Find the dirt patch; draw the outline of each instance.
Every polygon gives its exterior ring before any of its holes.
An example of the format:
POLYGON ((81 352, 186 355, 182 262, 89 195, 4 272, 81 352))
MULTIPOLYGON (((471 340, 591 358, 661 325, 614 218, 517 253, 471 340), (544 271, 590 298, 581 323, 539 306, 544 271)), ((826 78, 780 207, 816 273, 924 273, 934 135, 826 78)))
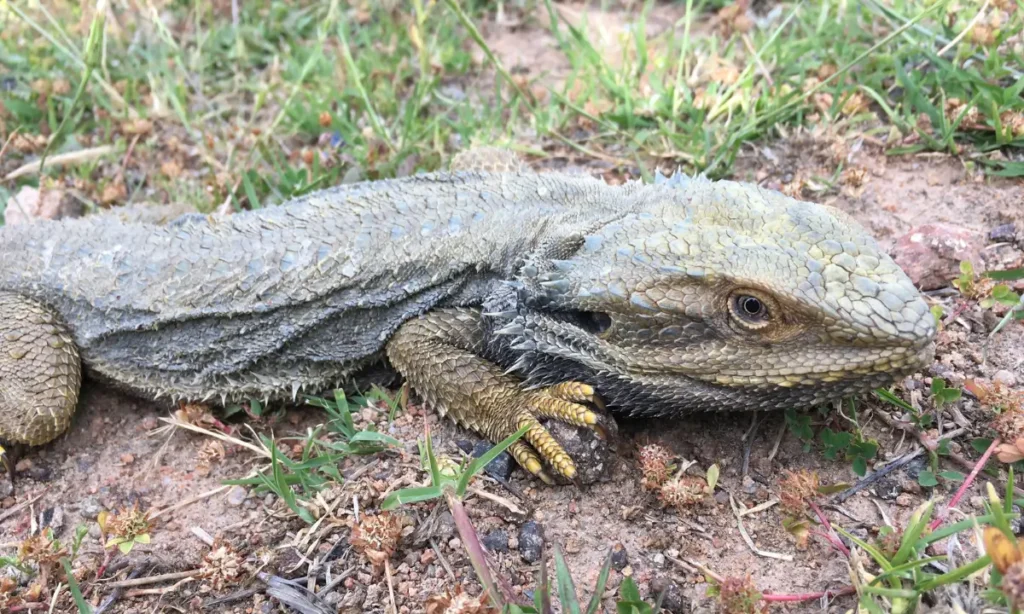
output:
MULTIPOLYGON (((573 70, 572 64, 550 28, 551 17, 541 3, 533 14, 511 15, 486 24, 486 39, 492 51, 505 68, 514 74, 524 75, 545 88, 560 89, 573 70)), ((583 3, 557 3, 553 5, 563 36, 568 37, 567 24, 584 32, 603 63, 614 69, 620 69, 626 59, 635 52, 630 31, 637 27, 638 13, 635 7, 611 6, 596 8, 583 3)), ((685 6, 668 3, 653 5, 646 18, 645 33, 649 40, 648 58, 665 57, 665 41, 661 36, 670 31, 685 13, 685 6)), ((484 54, 475 47, 473 51, 480 63, 484 63, 484 54)))

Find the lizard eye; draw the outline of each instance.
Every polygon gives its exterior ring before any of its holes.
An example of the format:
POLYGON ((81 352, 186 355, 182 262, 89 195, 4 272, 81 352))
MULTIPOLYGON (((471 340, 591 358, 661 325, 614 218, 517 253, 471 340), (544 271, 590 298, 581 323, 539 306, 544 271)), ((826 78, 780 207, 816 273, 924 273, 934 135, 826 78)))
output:
POLYGON ((739 292, 732 295, 730 299, 729 306, 730 314, 742 325, 752 328, 759 328, 768 324, 771 318, 768 308, 764 300, 754 295, 743 292, 739 292))

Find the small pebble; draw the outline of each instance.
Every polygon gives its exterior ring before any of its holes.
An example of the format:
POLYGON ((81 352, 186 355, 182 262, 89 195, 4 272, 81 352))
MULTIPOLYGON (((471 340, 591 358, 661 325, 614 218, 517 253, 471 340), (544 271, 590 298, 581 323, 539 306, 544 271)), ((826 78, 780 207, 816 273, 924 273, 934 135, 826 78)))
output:
POLYGON ((656 553, 653 557, 653 561, 655 566, 659 568, 663 567, 665 563, 666 559, 664 554, 660 553, 656 553))
POLYGON ((36 519, 39 529, 42 530, 48 528, 52 529, 57 535, 64 524, 64 517, 63 508, 59 506, 54 507, 46 509, 39 513, 36 519))
POLYGON ((448 541, 448 545, 450 549, 455 550, 460 550, 462 545, 461 541, 458 537, 454 537, 448 541))
POLYGON ((1016 386, 1018 379, 1016 374, 1008 370, 1003 369, 995 372, 992 377, 993 381, 997 382, 1005 386, 1010 387, 1016 386))
POLYGON ((102 508, 100 504, 96 498, 91 496, 86 496, 79 501, 78 505, 78 509, 83 518, 90 519, 96 519, 102 508))
POLYGON ((52 471, 47 467, 36 465, 29 468, 25 473, 25 475, 35 481, 40 482, 46 482, 52 480, 52 471))
POLYGON ((245 488, 235 485, 228 491, 227 498, 228 503, 233 506, 240 506, 245 500, 248 493, 245 488))
MULTIPOLYGON (((507 481, 510 477, 516 465, 514 460, 508 452, 502 452, 484 468, 484 472, 488 475, 500 481, 507 481)), ((479 458, 489 451, 494 446, 490 442, 482 441, 476 444, 471 451, 474 458, 479 458)))
POLYGON ((903 507, 909 507, 913 506, 916 498, 914 496, 904 493, 896 496, 896 505, 903 507))
POLYGON ((527 563, 533 563, 540 560, 544 542, 542 526, 533 521, 528 521, 520 527, 518 538, 520 555, 527 563))
POLYGON ((890 474, 879 479, 874 486, 874 492, 881 500, 894 500, 902 491, 899 481, 890 474))
POLYGON ((663 610, 674 614, 692 611, 685 599, 679 586, 668 577, 659 575, 651 579, 650 586, 652 600, 661 597, 661 606, 663 610))
POLYGON ((928 460, 924 457, 918 457, 907 464, 902 470, 905 475, 910 479, 917 482, 920 471, 928 468, 928 460))
POLYGON ((1016 228, 1014 223, 1008 223, 997 226, 988 232, 988 240, 995 243, 1012 242, 1016 239, 1016 228))
POLYGON ((507 532, 501 529, 496 529, 484 535, 481 541, 483 545, 489 552, 496 553, 503 553, 509 551, 509 538, 507 532))
POLYGON ((623 544, 618 543, 613 546, 611 557, 611 565, 615 570, 620 571, 628 564, 628 554, 626 549, 623 544))

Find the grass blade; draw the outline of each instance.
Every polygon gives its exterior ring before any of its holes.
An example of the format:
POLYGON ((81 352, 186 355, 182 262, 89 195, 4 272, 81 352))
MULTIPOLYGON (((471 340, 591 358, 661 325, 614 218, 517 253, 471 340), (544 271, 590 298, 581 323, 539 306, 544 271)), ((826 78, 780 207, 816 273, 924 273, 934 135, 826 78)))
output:
POLYGON ((576 590, 569 570, 565 562, 560 548, 556 545, 554 548, 554 553, 556 569, 556 578, 559 597, 562 608, 562 612, 569 614, 580 614, 580 607, 576 595, 576 590))
POLYGON ((531 425, 524 425, 514 433, 500 442, 485 453, 471 462, 468 467, 461 476, 456 489, 456 495, 461 498, 465 494, 470 479, 479 472, 509 447, 523 436, 529 429, 531 425))
POLYGON ((92 609, 82 594, 82 593, 73 573, 70 562, 67 558, 61 558, 60 561, 65 571, 67 582, 75 603, 78 610, 79 614, 92 614, 92 609))
POLYGON ((604 592, 607 582, 611 567, 612 557, 612 553, 610 550, 599 573, 595 586, 594 592, 586 610, 586 614, 596 614, 601 604, 601 598, 604 592))
POLYGON ((443 494, 440 486, 426 486, 403 489, 390 493, 381 504, 381 510, 391 510, 395 509, 401 505, 425 501, 437 498, 443 494))

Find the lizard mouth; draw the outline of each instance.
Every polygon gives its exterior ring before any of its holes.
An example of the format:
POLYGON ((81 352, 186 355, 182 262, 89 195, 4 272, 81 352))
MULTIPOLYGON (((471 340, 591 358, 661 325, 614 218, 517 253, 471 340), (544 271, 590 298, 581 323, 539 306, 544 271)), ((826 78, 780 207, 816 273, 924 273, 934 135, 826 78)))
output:
POLYGON ((518 367, 530 384, 549 385, 571 378, 593 384, 608 406, 630 415, 666 415, 694 411, 801 408, 867 392, 926 367, 934 358, 934 338, 930 336, 911 343, 870 345, 798 344, 777 347, 731 344, 723 340, 704 342, 678 347, 642 344, 619 345, 604 339, 598 331, 589 330, 596 321, 532 313, 518 316, 514 328, 517 334, 509 347, 515 351, 513 369, 518 367))

